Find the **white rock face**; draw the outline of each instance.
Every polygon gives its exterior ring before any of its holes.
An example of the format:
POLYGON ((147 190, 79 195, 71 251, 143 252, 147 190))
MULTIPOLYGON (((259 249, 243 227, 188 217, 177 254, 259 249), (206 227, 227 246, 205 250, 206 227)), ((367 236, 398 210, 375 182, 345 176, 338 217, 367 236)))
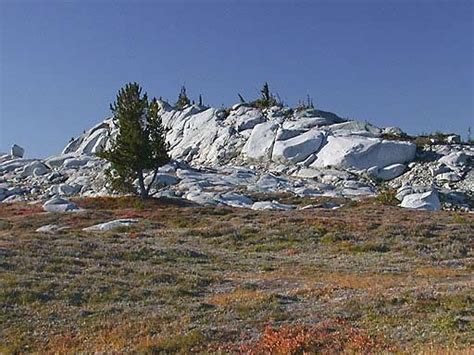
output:
POLYGON ((58 197, 53 197, 53 198, 47 201, 43 204, 43 209, 47 212, 67 212, 77 210, 78 208, 74 203, 62 198, 58 197))
POLYGON ((403 199, 400 205, 401 207, 415 209, 423 210, 436 211, 440 210, 441 206, 437 191, 436 190, 432 190, 427 192, 421 193, 409 194, 403 197, 403 199))
MULTIPOLYGON (((191 105, 182 110, 175 109, 165 102, 159 102, 162 121, 167 130, 166 139, 170 146, 171 163, 161 168, 152 189, 156 196, 184 199, 201 204, 250 208, 279 208, 278 202, 254 203, 248 196, 268 194, 268 201, 280 193, 309 197, 321 196, 356 199, 375 195, 380 187, 380 180, 385 180, 390 187, 400 191, 397 195, 401 201, 408 195, 421 194, 426 191, 415 186, 433 186, 442 194, 443 208, 453 207, 468 211, 473 209, 474 174, 473 168, 474 147, 454 143, 429 147, 414 160, 416 147, 409 142, 383 140, 384 134, 403 136, 401 130, 391 127, 381 129, 366 122, 345 120, 331 113, 312 109, 298 111, 287 108, 273 107, 261 110, 253 108, 246 104, 238 104, 229 109, 220 109, 191 105), (368 175, 375 176, 378 180, 370 179, 368 175)), ((41 160, 21 158, 18 150, 13 154, 0 154, 0 199, 1 203, 23 200, 46 200, 54 196, 101 196, 110 194, 103 171, 110 165, 94 155, 111 144, 111 139, 117 135, 117 128, 111 118, 93 127, 69 143, 60 155, 41 160)), ((51 204, 50 210, 72 210, 68 200, 51 204)), ((146 173, 146 182, 150 182, 151 174, 146 173)))
POLYGON ((21 147, 15 144, 11 147, 11 156, 15 157, 16 158, 22 158, 24 154, 24 149, 21 147))
MULTIPOLYGON (((216 109, 210 109, 197 113, 192 116, 186 117, 183 126, 182 136, 180 140, 178 136, 174 146, 172 144, 171 153, 172 156, 182 156, 187 161, 194 159, 204 162, 213 159, 207 156, 210 152, 207 150, 206 153, 200 156, 201 149, 209 149, 218 136, 220 129, 216 115, 216 109)), ((192 106, 189 110, 193 110, 192 106)))
POLYGON ((314 129, 295 137, 284 140, 277 140, 274 144, 272 155, 272 161, 283 163, 298 163, 308 158, 311 154, 316 152, 320 147, 324 138, 324 134, 320 131, 314 129))
POLYGON ((11 172, 22 169, 31 162, 35 161, 34 160, 15 158, 14 159, 10 159, 0 163, 0 174, 10 173, 11 172))
POLYGON ((355 121, 348 121, 337 124, 331 125, 327 129, 332 132, 336 135, 357 135, 365 137, 378 137, 381 133, 381 129, 367 122, 355 121))
MULTIPOLYGON (((382 168, 393 164, 410 162, 413 158, 416 147, 410 143, 394 141, 383 141, 373 137, 378 137, 382 130, 366 122, 344 120, 331 113, 311 109, 295 113, 287 118, 287 110, 273 107, 265 112, 249 107, 244 104, 234 105, 227 118, 219 109, 190 106, 181 111, 172 109, 168 104, 160 102, 163 124, 169 129, 167 139, 171 147, 170 153, 173 158, 183 160, 192 164, 223 165, 234 159, 267 163, 271 161, 289 165, 300 163, 314 167, 331 167, 365 169, 375 166, 382 168), (322 137, 328 136, 327 143, 322 137)), ((92 154, 107 146, 109 138, 115 135, 116 129, 112 120, 108 119, 72 142, 63 150, 63 154, 92 154)), ((65 158, 64 165, 71 167, 76 167, 83 163, 76 157, 70 156, 71 161, 65 158)), ((60 164, 60 157, 48 160, 50 166, 60 164)))
POLYGON ((372 174, 377 178, 386 181, 391 180, 403 174, 407 167, 403 164, 393 164, 388 166, 387 166, 380 169, 377 167, 371 171, 370 172, 371 168, 367 171, 372 174))
POLYGON ((309 166, 313 168, 336 167, 361 169, 361 170, 370 168, 374 166, 381 167, 385 167, 393 164, 409 162, 415 158, 416 148, 414 144, 406 142, 399 142, 383 140, 375 138, 370 138, 354 136, 328 136, 327 142, 317 154, 317 159, 309 166))
POLYGON ((105 147, 106 142, 108 137, 107 136, 108 131, 107 128, 101 128, 96 130, 90 135, 88 140, 84 142, 79 147, 76 152, 80 154, 84 154, 88 155, 95 154, 103 150, 105 147))
POLYGON ((234 126, 238 132, 254 128, 258 124, 265 122, 266 120, 261 111, 254 108, 244 106, 240 106, 235 110, 232 111, 227 120, 231 122, 234 126))
POLYGON ((291 185, 287 179, 270 174, 262 174, 260 178, 256 182, 252 189, 257 191, 264 192, 273 192, 284 191, 289 189, 291 185))
POLYGON ((32 176, 32 175, 36 176, 40 176, 44 175, 50 171, 49 167, 47 166, 43 163, 39 161, 34 161, 25 166, 21 174, 22 177, 32 176))
POLYGON ((89 227, 83 228, 84 231, 91 232, 104 232, 113 230, 118 228, 129 227, 138 223, 138 219, 117 219, 119 220, 115 220, 95 225, 89 227))
POLYGON ((451 167, 458 167, 466 165, 468 158, 468 157, 465 153, 459 152, 454 152, 444 156, 437 161, 440 163, 442 163, 447 165, 451 167))
POLYGON ((91 159, 87 156, 81 156, 83 157, 75 158, 69 158, 64 160, 63 165, 62 163, 63 168, 77 168, 86 165, 90 160, 91 159))
POLYGON ((71 141, 67 145, 62 151, 62 155, 65 155, 74 152, 77 154, 88 154, 86 155, 94 154, 104 148, 108 137, 110 132, 110 128, 113 124, 111 119, 108 119, 98 124, 87 131, 85 131, 83 135, 78 138, 71 141))
POLYGON ((268 160, 271 156, 272 151, 278 127, 277 123, 271 122, 267 122, 256 125, 253 129, 251 134, 249 138, 242 149, 242 155, 246 158, 252 160, 260 160, 264 159, 268 160))
POLYGON ((74 154, 68 153, 70 154, 63 154, 56 156, 50 157, 45 160, 45 163, 49 166, 53 168, 57 168, 62 166, 65 160, 70 159, 76 157, 76 155, 74 154))

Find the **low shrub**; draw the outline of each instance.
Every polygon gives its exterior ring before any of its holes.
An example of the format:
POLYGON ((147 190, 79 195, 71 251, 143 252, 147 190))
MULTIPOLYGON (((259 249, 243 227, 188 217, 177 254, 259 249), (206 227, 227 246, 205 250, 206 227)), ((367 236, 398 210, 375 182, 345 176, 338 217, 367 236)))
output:
POLYGON ((269 326, 265 328, 262 335, 255 341, 236 347, 229 346, 222 350, 233 352, 235 351, 248 354, 295 354, 318 353, 339 353, 343 352, 358 353, 366 353, 395 350, 387 344, 361 330, 353 327, 343 320, 331 320, 312 325, 285 325, 277 329, 269 326))

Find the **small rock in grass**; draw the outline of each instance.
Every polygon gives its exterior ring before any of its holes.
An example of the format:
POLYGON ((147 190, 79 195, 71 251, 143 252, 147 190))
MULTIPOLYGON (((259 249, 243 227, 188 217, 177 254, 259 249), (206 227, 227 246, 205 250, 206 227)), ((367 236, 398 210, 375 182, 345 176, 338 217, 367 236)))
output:
POLYGON ((56 196, 51 199, 47 201, 43 204, 43 209, 47 212, 67 212, 71 211, 78 210, 78 208, 75 203, 71 202, 67 200, 56 196))
POLYGON ((117 219, 119 220, 115 220, 95 225, 89 227, 83 228, 83 231, 94 232, 103 232, 113 230, 122 227, 129 227, 139 222, 138 221, 137 219, 117 219))
POLYGON ((289 210, 294 209, 294 206, 279 203, 275 201, 260 201, 254 203, 251 208, 254 210, 289 210))
POLYGON ((439 199, 438 194, 436 190, 432 190, 427 192, 421 193, 409 194, 403 197, 403 199, 400 205, 401 207, 415 209, 423 210, 436 211, 440 210, 441 206, 439 199))
POLYGON ((58 232, 70 228, 66 226, 61 226, 54 224, 49 224, 38 228, 35 232, 42 233, 54 234, 58 232))

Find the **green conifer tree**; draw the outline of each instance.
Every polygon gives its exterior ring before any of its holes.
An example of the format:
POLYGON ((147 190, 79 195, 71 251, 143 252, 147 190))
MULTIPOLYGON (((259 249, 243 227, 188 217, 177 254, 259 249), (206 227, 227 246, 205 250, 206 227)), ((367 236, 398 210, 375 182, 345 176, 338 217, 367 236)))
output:
POLYGON ((271 102, 269 101, 273 98, 272 97, 270 93, 269 86, 267 82, 265 82, 262 89, 261 88, 262 101, 267 102, 271 102))
POLYGON ((165 131, 159 113, 159 106, 156 99, 149 101, 146 93, 142 94, 142 88, 136 83, 129 83, 119 91, 115 102, 110 105, 114 121, 118 128, 118 134, 112 140, 110 149, 102 151, 99 156, 111 162, 111 168, 105 173, 113 189, 122 192, 129 192, 137 194, 143 199, 148 198, 159 167, 169 162, 168 146, 165 140, 165 131), (153 171, 152 181, 146 187, 145 180, 145 173, 153 171), (138 187, 133 183, 138 179, 138 187))
POLYGON ((266 82, 265 82, 261 90, 260 89, 261 96, 260 98, 252 102, 251 105, 257 108, 269 108, 269 107, 278 105, 278 103, 275 97, 271 94, 268 83, 266 82))
POLYGON ((183 85, 181 88, 180 95, 179 93, 178 99, 175 105, 177 109, 181 110, 185 108, 186 106, 190 104, 190 100, 187 95, 185 86, 183 85))

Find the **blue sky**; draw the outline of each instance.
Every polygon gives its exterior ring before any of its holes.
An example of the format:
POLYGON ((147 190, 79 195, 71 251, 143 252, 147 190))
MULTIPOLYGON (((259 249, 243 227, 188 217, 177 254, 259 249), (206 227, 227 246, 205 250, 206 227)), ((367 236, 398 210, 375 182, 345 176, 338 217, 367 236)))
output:
POLYGON ((76 136, 105 117, 118 89, 128 81, 138 81, 150 95, 175 101, 181 85, 185 83, 192 98, 202 94, 206 104, 217 106, 233 104, 238 101, 237 92, 249 99, 256 97, 261 83, 268 81, 271 89, 292 105, 310 93, 319 109, 332 111, 342 116, 370 121, 379 126, 396 125, 412 134, 440 130, 466 134, 468 126, 474 126, 473 81, 473 2, 457 0, 360 1, 356 0, 314 1, 132 1, 50 1, 0 0, 0 151, 8 151, 12 143, 23 145, 29 157, 41 157, 58 153, 72 136, 76 136))

